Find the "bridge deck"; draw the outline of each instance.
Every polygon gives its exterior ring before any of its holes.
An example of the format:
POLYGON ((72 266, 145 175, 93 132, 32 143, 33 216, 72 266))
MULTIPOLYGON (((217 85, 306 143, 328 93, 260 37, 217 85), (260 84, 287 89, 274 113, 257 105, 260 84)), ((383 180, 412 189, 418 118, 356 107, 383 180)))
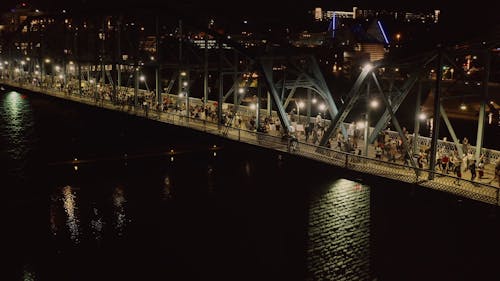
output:
MULTIPOLYGON (((485 167, 485 178, 473 181, 467 180, 470 176, 470 172, 465 171, 461 179, 449 174, 435 172, 434 180, 428 180, 430 170, 412 168, 400 163, 384 161, 317 146, 307 142, 302 138, 296 147, 291 146, 289 142, 276 135, 252 131, 241 128, 219 126, 216 122, 186 117, 169 111, 165 112, 149 111, 149 113, 134 107, 116 105, 106 100, 97 101, 90 97, 82 97, 53 89, 47 89, 29 84, 22 84, 0 79, 0 83, 10 86, 44 94, 111 110, 118 111, 166 123, 190 128, 234 140, 301 156, 337 166, 364 173, 415 184, 421 186, 448 192, 472 199, 500 206, 499 188, 493 185, 498 183, 494 173, 494 167, 491 163, 485 167)), ((372 146, 368 155, 374 155, 372 146)))

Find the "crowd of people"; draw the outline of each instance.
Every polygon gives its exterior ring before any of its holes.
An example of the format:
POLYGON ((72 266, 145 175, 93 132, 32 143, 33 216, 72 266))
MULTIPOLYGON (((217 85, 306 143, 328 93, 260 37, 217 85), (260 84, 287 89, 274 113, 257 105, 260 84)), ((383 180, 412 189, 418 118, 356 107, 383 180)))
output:
MULTIPOLYGON (((154 92, 141 90, 136 96, 134 88, 122 87, 115 89, 110 84, 104 84, 87 82, 83 83, 81 88, 78 87, 78 80, 54 81, 53 78, 42 80, 34 78, 22 78, 16 77, 16 82, 32 84, 41 88, 54 87, 65 93, 93 99, 97 102, 111 102, 123 110, 143 110, 147 116, 152 109, 158 112, 166 112, 196 119, 219 123, 217 102, 198 100, 189 104, 187 109, 186 97, 170 95, 163 96, 160 103, 154 92)), ((380 132, 371 149, 368 149, 368 156, 380 160, 407 165, 414 163, 421 169, 430 168, 430 148, 422 145, 413 146, 413 136, 403 127, 402 129, 405 141, 398 135, 391 134, 388 130, 380 132)), ((457 177, 456 184, 460 184, 460 180, 465 173, 469 173, 471 181, 484 179, 486 162, 483 154, 477 162, 472 152, 468 139, 464 138, 462 142, 462 156, 456 148, 442 147, 437 151, 435 167, 438 172, 445 174, 452 174, 457 177)), ((255 112, 240 110, 238 105, 222 107, 222 113, 220 123, 224 126, 270 134, 277 136, 284 136, 285 132, 277 116, 269 115, 263 115, 258 121, 255 112)), ((312 118, 301 118, 293 111, 286 115, 292 125, 287 132, 295 142, 303 142, 314 145, 318 145, 326 130, 325 119, 320 114, 312 118)), ((359 155, 364 155, 363 151, 365 142, 363 132, 353 123, 346 126, 347 136, 346 138, 340 129, 327 142, 327 146, 332 149, 359 155)), ((500 183, 500 159, 495 166, 495 172, 492 181, 496 179, 500 183)))

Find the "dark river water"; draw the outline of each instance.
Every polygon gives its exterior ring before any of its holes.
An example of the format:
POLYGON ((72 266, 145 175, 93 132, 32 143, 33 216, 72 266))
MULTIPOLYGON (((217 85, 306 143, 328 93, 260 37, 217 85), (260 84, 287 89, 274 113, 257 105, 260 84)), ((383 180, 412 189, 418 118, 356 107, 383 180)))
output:
POLYGON ((356 174, 326 165, 243 144, 239 144, 188 130, 29 93, 21 93, 7 90, 0 93, 0 165, 2 209, 2 267, 0 280, 238 280, 500 280, 500 214, 498 208, 445 194, 408 185, 356 174))

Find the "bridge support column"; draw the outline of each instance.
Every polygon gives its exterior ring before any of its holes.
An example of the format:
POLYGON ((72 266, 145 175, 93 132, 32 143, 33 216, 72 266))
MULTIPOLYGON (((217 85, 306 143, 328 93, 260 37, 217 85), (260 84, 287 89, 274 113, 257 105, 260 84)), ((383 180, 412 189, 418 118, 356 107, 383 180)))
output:
POLYGON ((485 52, 485 62, 483 84, 483 92, 481 98, 477 134, 476 143, 475 158, 478 163, 481 155, 482 146, 483 146, 484 131, 486 104, 488 97, 488 87, 490 71, 491 63, 491 54, 488 48, 485 52))
POLYGON ((138 103, 138 99, 139 81, 139 67, 136 65, 134 68, 135 75, 134 80, 135 78, 134 89, 134 110, 137 110, 138 103))
MULTIPOLYGON (((272 116, 272 109, 271 96, 269 91, 267 91, 267 104, 266 109, 267 107, 267 112, 268 116, 272 116)), ((259 84, 261 81, 262 80, 259 80, 259 84)))
POLYGON ((257 90, 257 95, 256 112, 256 126, 257 130, 259 130, 261 123, 260 125, 260 120, 261 102, 261 83, 258 83, 257 90))
MULTIPOLYGON (((307 89, 307 104, 306 102, 307 109, 306 107, 307 115, 307 121, 305 125, 307 127, 310 122, 311 116, 312 98, 312 90, 308 88, 307 89)), ((325 116, 322 117, 325 118, 325 116)))
POLYGON ((204 39, 204 47, 205 45, 204 54, 204 105, 207 103, 208 99, 208 34, 205 34, 204 39))
POLYGON ((413 153, 415 156, 415 154, 420 152, 418 143, 420 126, 421 102, 422 82, 419 82, 418 87, 416 100, 416 104, 414 118, 414 127, 413 148, 413 153))
POLYGON ((440 116, 440 110, 441 88, 442 70, 443 56, 442 51, 440 48, 438 51, 437 65, 436 74, 436 85, 434 99, 434 108, 433 128, 431 144, 431 151, 429 167, 430 171, 429 176, 429 180, 433 180, 435 175, 436 167, 436 157, 438 141, 439 136, 440 116))
POLYGON ((157 15, 155 19, 156 33, 156 55, 155 82, 156 93, 157 105, 157 109, 161 111, 163 100, 162 102, 161 87, 162 87, 161 82, 161 76, 160 49, 160 45, 159 24, 159 18, 157 15))
POLYGON ((238 54, 235 49, 234 52, 234 59, 233 72, 234 70, 233 77, 233 105, 235 109, 238 104, 239 93, 239 89, 240 85, 238 83, 238 76, 237 78, 238 72, 238 54))
POLYGON ((78 71, 78 94, 81 98, 83 94, 82 91, 82 75, 81 68, 81 64, 78 60, 78 67, 77 65, 78 71))
POLYGON ((218 66, 219 77, 218 78, 219 85, 218 86, 218 97, 217 101, 218 101, 217 107, 217 111, 218 121, 217 121, 219 131, 221 128, 222 112, 222 108, 224 96, 223 91, 223 71, 222 67, 223 55, 223 51, 222 44, 219 40, 217 47, 218 46, 219 57, 218 66))

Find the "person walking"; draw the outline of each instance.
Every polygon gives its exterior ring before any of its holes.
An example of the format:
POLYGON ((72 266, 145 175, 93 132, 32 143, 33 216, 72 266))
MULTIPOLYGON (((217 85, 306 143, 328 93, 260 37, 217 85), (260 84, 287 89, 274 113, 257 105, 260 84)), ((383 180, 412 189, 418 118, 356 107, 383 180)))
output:
POLYGON ((476 160, 473 160, 471 164, 469 165, 469 169, 471 173, 471 181, 475 181, 474 180, 476 177, 476 160))
POLYGON ((455 182, 459 187, 460 185, 460 180, 462 176, 461 165, 461 161, 459 161, 454 167, 454 171, 457 178, 455 182))
POLYGON ((500 159, 498 159, 495 166, 495 174, 493 178, 490 182, 490 185, 495 179, 496 177, 499 186, 500 188, 500 159))
POLYGON ((484 174, 484 170, 485 166, 484 161, 485 160, 481 159, 478 165, 478 173, 479 177, 477 178, 482 179, 483 179, 484 174))

